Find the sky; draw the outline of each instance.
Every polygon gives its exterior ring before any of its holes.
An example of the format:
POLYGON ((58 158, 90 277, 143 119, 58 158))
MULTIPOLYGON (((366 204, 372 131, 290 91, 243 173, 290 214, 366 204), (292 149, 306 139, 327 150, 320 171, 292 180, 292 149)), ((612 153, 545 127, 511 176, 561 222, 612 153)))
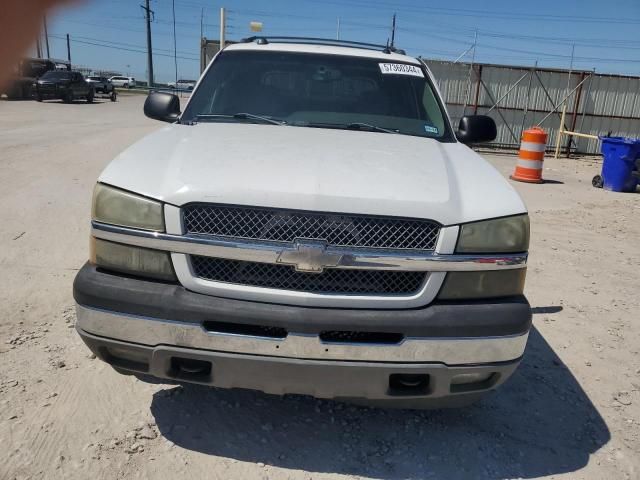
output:
MULTIPOLYGON (((335 38, 340 24, 340 39, 385 44, 391 35, 392 15, 397 14, 396 45, 411 55, 437 59, 471 61, 476 36, 475 62, 532 66, 537 61, 540 66, 569 68, 573 57, 573 68, 640 76, 640 0, 538 0, 531 2, 508 0, 481 1, 459 0, 452 2, 420 0, 228 0, 221 2, 210 0, 174 0, 175 4, 176 36, 179 78, 197 79, 199 75, 199 40, 202 20, 204 36, 211 39, 219 38, 219 10, 224 6, 228 13, 227 39, 236 40, 252 35, 249 24, 253 21, 263 22, 263 35, 278 35, 335 38)), ((144 13, 140 5, 144 0, 86 0, 51 14, 48 19, 50 57, 66 58, 66 33, 71 36, 72 64, 98 69, 109 69, 146 80, 146 39, 144 13)), ((152 37, 156 81, 165 82, 175 79, 172 0, 151 0, 153 12, 152 37)))

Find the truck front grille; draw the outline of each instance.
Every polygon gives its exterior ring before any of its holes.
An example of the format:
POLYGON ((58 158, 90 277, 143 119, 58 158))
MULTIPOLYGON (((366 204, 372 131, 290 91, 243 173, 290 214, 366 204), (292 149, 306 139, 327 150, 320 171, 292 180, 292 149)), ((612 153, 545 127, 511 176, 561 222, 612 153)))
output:
POLYGON ((324 240, 331 246, 431 251, 435 249, 441 225, 430 220, 383 217, 349 214, 322 213, 252 207, 240 207, 210 204, 193 204, 183 208, 183 220, 187 234, 201 234, 270 241, 292 242, 297 239, 311 239, 324 240))
POLYGON ((205 257, 192 255, 190 258, 195 276, 206 280, 257 287, 296 291, 331 294, 406 295, 416 293, 426 281, 427 272, 418 272, 367 270, 326 269, 321 273, 298 272, 291 265, 269 264, 205 257))

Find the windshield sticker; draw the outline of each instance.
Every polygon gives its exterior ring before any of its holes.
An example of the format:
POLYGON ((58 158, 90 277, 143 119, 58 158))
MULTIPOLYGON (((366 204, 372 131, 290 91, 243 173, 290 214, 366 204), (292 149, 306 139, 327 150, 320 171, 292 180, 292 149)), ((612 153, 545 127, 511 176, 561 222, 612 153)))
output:
POLYGON ((393 63, 378 63, 382 74, 407 75, 419 77, 424 78, 424 75, 422 71, 419 67, 413 65, 393 63))
POLYGON ((430 125, 426 125, 425 124, 424 129, 426 133, 439 134, 439 132, 438 128, 430 125))

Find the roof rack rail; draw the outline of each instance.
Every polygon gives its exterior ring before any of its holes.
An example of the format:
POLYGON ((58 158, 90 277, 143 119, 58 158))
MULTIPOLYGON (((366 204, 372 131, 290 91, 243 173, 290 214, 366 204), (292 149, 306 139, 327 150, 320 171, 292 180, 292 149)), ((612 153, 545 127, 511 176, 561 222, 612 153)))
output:
POLYGON ((402 55, 406 54, 404 50, 388 45, 384 45, 361 42, 321 38, 307 37, 283 36, 252 36, 241 40, 241 43, 256 43, 260 45, 265 45, 271 43, 297 43, 315 45, 342 46, 365 49, 372 50, 379 50, 385 53, 397 53, 402 55))

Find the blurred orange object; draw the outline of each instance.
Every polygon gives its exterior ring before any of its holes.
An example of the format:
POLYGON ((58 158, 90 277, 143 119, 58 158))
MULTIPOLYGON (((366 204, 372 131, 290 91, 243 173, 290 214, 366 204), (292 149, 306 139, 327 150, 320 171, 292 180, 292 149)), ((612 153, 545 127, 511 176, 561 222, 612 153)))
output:
POLYGON ((35 41, 43 25, 43 16, 56 7, 74 2, 76 0, 0 0, 0 87, 7 81, 13 67, 35 41))

